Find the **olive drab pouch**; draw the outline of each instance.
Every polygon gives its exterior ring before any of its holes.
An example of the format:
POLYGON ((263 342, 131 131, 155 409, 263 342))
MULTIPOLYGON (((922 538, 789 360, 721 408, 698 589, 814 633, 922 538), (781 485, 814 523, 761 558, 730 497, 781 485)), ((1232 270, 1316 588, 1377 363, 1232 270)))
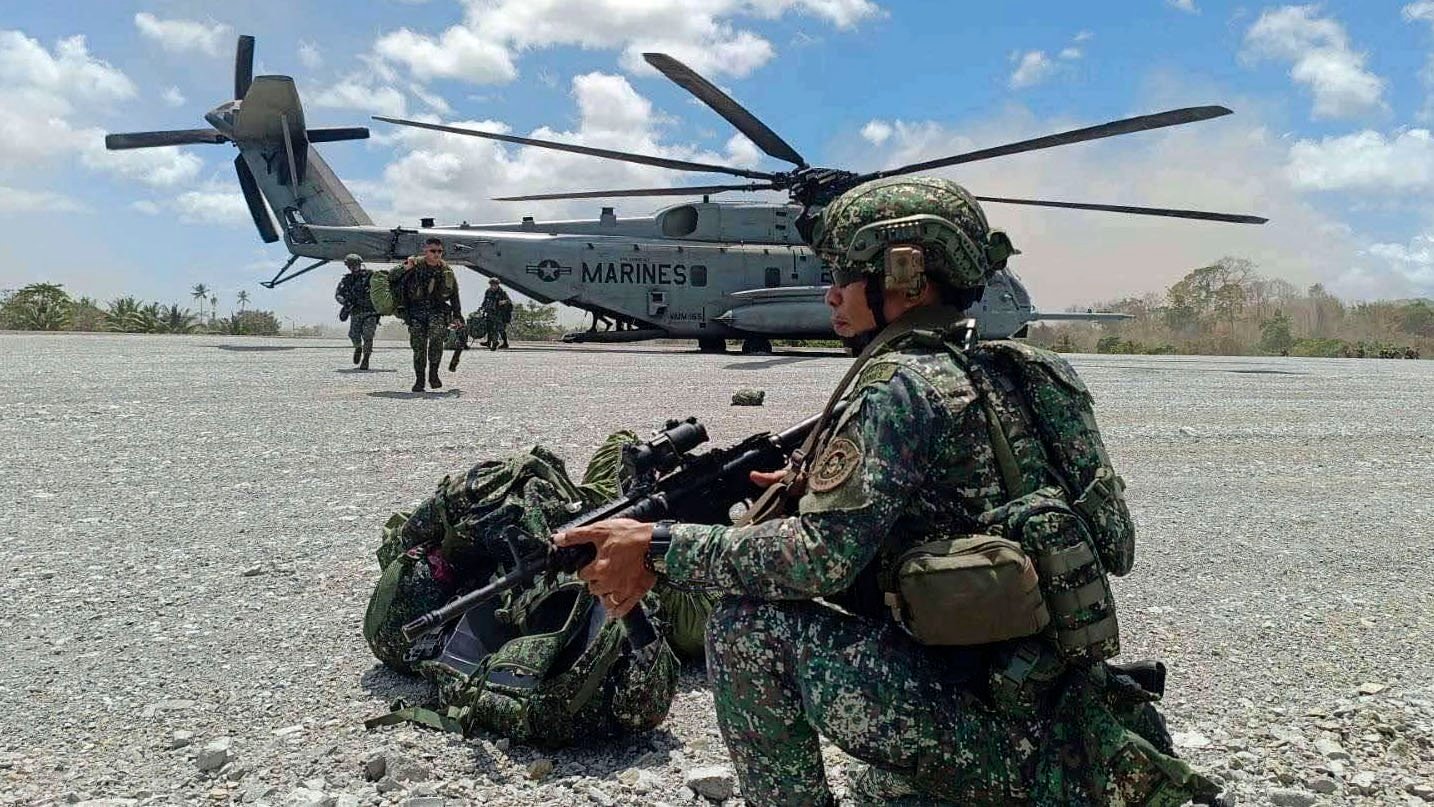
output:
POLYGON ((1034 568, 1028 556, 1017 542, 992 535, 976 535, 924 543, 902 552, 892 565, 891 578, 884 586, 886 602, 897 622, 918 641, 927 645, 950 646, 979 645, 1027 636, 1043 630, 1050 622, 1034 568))
POLYGON ((1104 568, 1084 519, 1069 506, 1058 488, 1047 486, 981 515, 977 522, 980 526, 1018 543, 1033 561, 1039 581, 1039 588, 1050 617, 1049 630, 1063 659, 1073 664, 1083 664, 1111 658, 1119 653, 1119 633, 1114 600, 1104 568))
POLYGON ((1134 526, 1123 496, 1124 482, 1113 470, 1094 417, 1092 395, 1067 362, 1057 354, 1011 340, 980 342, 967 353, 969 359, 988 371, 986 375, 995 380, 1012 379, 1036 429, 1045 454, 1073 510, 1085 520, 1101 563, 1107 573, 1122 577, 1130 571, 1134 561, 1134 526))

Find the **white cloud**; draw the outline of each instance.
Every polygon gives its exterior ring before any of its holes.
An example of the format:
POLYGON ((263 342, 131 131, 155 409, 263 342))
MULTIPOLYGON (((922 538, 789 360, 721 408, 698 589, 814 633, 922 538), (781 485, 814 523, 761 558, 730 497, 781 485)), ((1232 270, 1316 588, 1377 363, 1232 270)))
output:
POLYGON ((1360 284, 1363 297, 1434 296, 1434 232, 1417 235, 1407 244, 1391 243, 1374 243, 1366 252, 1384 272, 1363 269, 1351 272, 1346 279, 1347 284, 1360 284))
POLYGON ((861 128, 861 136, 866 140, 876 146, 881 146, 893 135, 894 130, 890 123, 879 120, 871 120, 861 128))
POLYGON ((651 50, 669 53, 700 72, 743 77, 769 61, 776 51, 768 40, 738 25, 740 18, 776 19, 789 14, 806 15, 847 30, 884 12, 871 0, 690 0, 681 4, 658 0, 464 0, 467 11, 464 21, 433 36, 404 28, 380 36, 373 50, 386 63, 406 67, 417 79, 448 78, 483 84, 509 81, 516 76, 515 60, 522 51, 558 46, 621 50, 620 64, 630 72, 651 72, 640 55, 651 50))
POLYGON ((77 36, 57 41, 53 54, 37 41, 17 31, 0 31, 0 109, 25 111, 26 115, 0 114, 0 169, 32 167, 35 163, 97 146, 104 134, 100 129, 78 125, 73 118, 136 96, 136 85, 122 72, 89 54, 84 37, 77 36))
POLYGON ((1172 7, 1183 12, 1195 14, 1200 12, 1194 1, 1195 0, 1166 0, 1167 4, 1172 7))
POLYGON ((181 221, 187 223, 217 224, 227 226, 252 226, 252 221, 242 194, 234 189, 216 186, 200 190, 190 191, 179 194, 170 205, 179 215, 181 221))
POLYGON ((311 103, 316 107, 352 109, 391 116, 405 116, 407 107, 405 95, 393 86, 373 83, 356 74, 345 78, 313 94, 311 99, 305 99, 306 103, 311 103))
POLYGON ((162 99, 168 106, 177 107, 184 105, 187 99, 185 97, 177 87, 171 86, 164 91, 162 95, 162 99))
POLYGON ((1378 132, 1367 130, 1349 135, 1314 140, 1300 140, 1291 147, 1286 168, 1291 183, 1298 188, 1323 191, 1345 190, 1381 194, 1403 191, 1434 191, 1434 137, 1428 129, 1409 129, 1387 138, 1378 132))
POLYGON ((1070 46, 1060 50, 1059 56, 1061 59, 1070 60, 1076 60, 1082 58, 1083 52, 1078 47, 1070 46))
POLYGON ((1365 68, 1365 54, 1353 50, 1343 27, 1334 17, 1318 17, 1319 7, 1314 5, 1282 6, 1265 11, 1246 33, 1244 56, 1252 60, 1271 59, 1291 62, 1290 76, 1296 82, 1307 86, 1314 97, 1313 115, 1317 118, 1352 117, 1383 109, 1384 80, 1365 68))
POLYGON ((85 36, 78 35, 58 40, 53 56, 36 40, 19 31, 0 31, 0 85, 17 85, 62 96, 67 99, 107 102, 129 99, 136 95, 135 84, 122 72, 88 53, 85 36))
POLYGON ((85 209, 80 202, 62 194, 50 191, 34 191, 0 185, 0 214, 46 213, 63 212, 77 212, 85 209))
MULTIPOLYGON (((375 200, 375 221, 412 220, 425 215, 447 220, 490 221, 516 220, 526 213, 549 219, 594 213, 596 201, 584 200, 515 204, 492 202, 490 197, 555 191, 667 186, 723 181, 710 175, 690 175, 658 168, 536 148, 515 147, 488 140, 407 128, 392 134, 398 152, 376 183, 351 183, 359 198, 375 200)), ((728 139, 723 155, 664 141, 661 136, 664 120, 648 99, 636 92, 624 76, 593 72, 572 78, 571 91, 579 124, 570 132, 541 127, 528 135, 532 137, 704 162, 750 165, 760 157, 756 149, 744 136, 728 139)), ((510 127, 497 120, 469 120, 454 125, 506 133, 510 127)), ((630 202, 642 213, 672 200, 636 198, 630 202)))
POLYGON ((1403 7, 1402 12, 1404 19, 1411 21, 1422 21, 1434 23, 1434 0, 1418 0, 1403 7))
POLYGON ((1076 34, 1073 40, 1076 43, 1081 43, 1089 40, 1094 37, 1094 33, 1088 30, 1082 30, 1076 34))
POLYGON ((458 79, 478 84, 506 82, 517 76, 511 55, 504 46, 484 38, 467 27, 455 26, 449 28, 437 37, 431 37, 403 28, 383 36, 375 43, 375 53, 390 62, 404 65, 417 77, 424 80, 439 78, 458 79))
POLYGON ((229 26, 217 23, 208 23, 179 19, 163 20, 148 12, 139 12, 134 17, 134 22, 141 35, 157 43, 165 50, 176 53, 199 52, 212 56, 220 55, 224 51, 231 30, 229 26))
POLYGON ((178 147, 165 147, 115 151, 106 150, 102 144, 103 132, 91 129, 84 142, 80 154, 82 164, 89 168, 106 172, 121 178, 135 181, 155 187, 168 188, 188 183, 197 178, 203 167, 203 161, 196 154, 178 147))
POLYGON ((137 211, 151 216, 159 214, 162 209, 158 203, 148 200, 140 200, 131 203, 130 207, 137 211))
POLYGON ((312 70, 319 68, 323 63, 323 57, 316 43, 308 40, 300 40, 298 47, 298 58, 301 64, 306 68, 312 70))
POLYGON ((1018 89, 1035 85, 1049 76, 1054 69, 1055 65, 1047 56, 1044 51, 1035 50, 1019 55, 1017 66, 1009 78, 1009 86, 1014 89, 1018 89))

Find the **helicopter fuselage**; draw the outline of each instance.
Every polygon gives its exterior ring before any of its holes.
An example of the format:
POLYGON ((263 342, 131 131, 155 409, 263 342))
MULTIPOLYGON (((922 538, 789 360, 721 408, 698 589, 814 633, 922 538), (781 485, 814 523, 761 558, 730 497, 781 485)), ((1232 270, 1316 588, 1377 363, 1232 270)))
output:
MULTIPOLYGON (((823 297, 832 277, 809 247, 803 245, 793 223, 802 210, 797 205, 703 202, 672 205, 646 217, 618 218, 606 207, 598 219, 538 222, 530 218, 515 223, 387 229, 369 226, 292 226, 285 230, 291 252, 312 258, 335 259, 354 251, 370 261, 397 262, 420 252, 421 243, 432 236, 443 240, 449 262, 469 267, 543 303, 558 302, 588 310, 625 325, 632 338, 834 338, 823 297)), ((1028 293, 1013 276, 1003 272, 994 279, 974 314, 988 339, 1016 335, 1034 315, 1028 293)))

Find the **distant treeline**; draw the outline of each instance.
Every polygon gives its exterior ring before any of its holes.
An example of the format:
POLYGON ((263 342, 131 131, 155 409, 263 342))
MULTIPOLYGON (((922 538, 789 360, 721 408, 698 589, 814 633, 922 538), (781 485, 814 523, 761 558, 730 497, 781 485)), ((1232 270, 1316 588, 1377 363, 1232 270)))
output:
POLYGON ((1094 310, 1127 313, 1134 318, 1119 322, 1038 324, 1031 326, 1029 341, 1061 351, 1136 354, 1261 355, 1391 358, 1434 357, 1434 304, 1426 299, 1348 303, 1329 295, 1319 283, 1302 290, 1285 280, 1262 278, 1250 261, 1226 257, 1212 265, 1193 270, 1164 292, 1100 303, 1094 310))
MULTIPOLYGON (((234 297, 239 310, 218 317, 219 297, 205 284, 196 284, 188 295, 197 303, 198 313, 177 303, 163 304, 125 296, 103 303, 86 296, 72 298, 61 284, 37 283, 15 290, 0 290, 0 330, 118 332, 160 334, 214 333, 219 334, 271 336, 281 334, 281 323, 271 310, 248 310, 249 294, 242 290, 234 297)), ((555 306, 530 303, 515 304, 508 334, 512 340, 554 340, 562 337, 555 306)), ((291 326, 285 333, 304 336, 344 336, 347 326, 337 323, 337 305, 334 325, 291 326)), ((387 317, 379 337, 405 341, 409 338, 402 321, 387 317)), ((481 340, 482 334, 476 311, 469 317, 470 331, 481 340)))
POLYGON ((251 335, 277 335, 281 329, 279 321, 271 311, 247 310, 248 294, 242 291, 235 297, 240 309, 225 317, 217 317, 218 297, 204 284, 196 285, 189 295, 199 303, 199 314, 175 303, 165 304, 144 301, 132 296, 119 297, 103 304, 89 297, 71 298, 61 284, 37 283, 15 290, 0 290, 0 329, 48 331, 88 331, 166 334, 212 333, 251 335))

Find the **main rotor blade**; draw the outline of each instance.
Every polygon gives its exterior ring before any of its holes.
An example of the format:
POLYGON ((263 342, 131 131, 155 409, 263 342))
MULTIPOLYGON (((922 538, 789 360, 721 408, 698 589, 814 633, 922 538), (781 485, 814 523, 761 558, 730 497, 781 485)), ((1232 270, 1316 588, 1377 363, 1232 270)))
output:
POLYGON ((875 172, 863 176, 862 181, 916 172, 1003 156, 1160 128, 1186 124, 1232 114, 1230 109, 1220 106, 1204 106, 1177 109, 1154 114, 1123 119, 1098 125, 957 155, 875 172))
POLYGON ((660 53, 644 53, 644 58, 649 64, 702 101, 730 123, 768 155, 794 164, 801 168, 807 167, 807 163, 798 152, 750 112, 721 90, 697 73, 673 57, 660 53))
POLYGON ((370 133, 367 127, 325 127, 323 128, 308 128, 307 133, 308 143, 319 143, 336 142, 350 140, 366 139, 370 137, 370 133))
POLYGON ((1244 224, 1263 224, 1267 222, 1267 218, 1252 215, 1220 213, 1205 211, 1084 203, 979 196, 975 196, 978 201, 1006 204, 1038 206, 1073 209, 1204 220, 1244 224))
POLYGON ((228 138, 217 130, 212 129, 175 130, 111 134, 105 136, 105 147, 110 150, 118 150, 196 144, 220 144, 228 142, 228 138))
POLYGON ((619 197, 665 196, 718 193, 728 191, 756 191, 777 189, 777 185, 752 183, 747 185, 720 185, 662 188, 568 192, 507 197, 495 197, 494 201, 522 201, 619 197))
POLYGON ((243 195, 254 223, 265 243, 272 243, 280 239, 258 187, 257 182, 242 154, 235 157, 234 164, 243 195))
POLYGON ((658 157, 551 141, 541 140, 464 128, 374 115, 375 120, 406 126, 484 138, 523 145, 532 146, 685 171, 722 173, 749 178, 771 180, 777 176, 772 173, 658 157))
POLYGON ((235 100, 243 100, 252 82, 253 76, 254 49, 255 41, 254 36, 242 35, 238 39, 235 60, 235 100))

